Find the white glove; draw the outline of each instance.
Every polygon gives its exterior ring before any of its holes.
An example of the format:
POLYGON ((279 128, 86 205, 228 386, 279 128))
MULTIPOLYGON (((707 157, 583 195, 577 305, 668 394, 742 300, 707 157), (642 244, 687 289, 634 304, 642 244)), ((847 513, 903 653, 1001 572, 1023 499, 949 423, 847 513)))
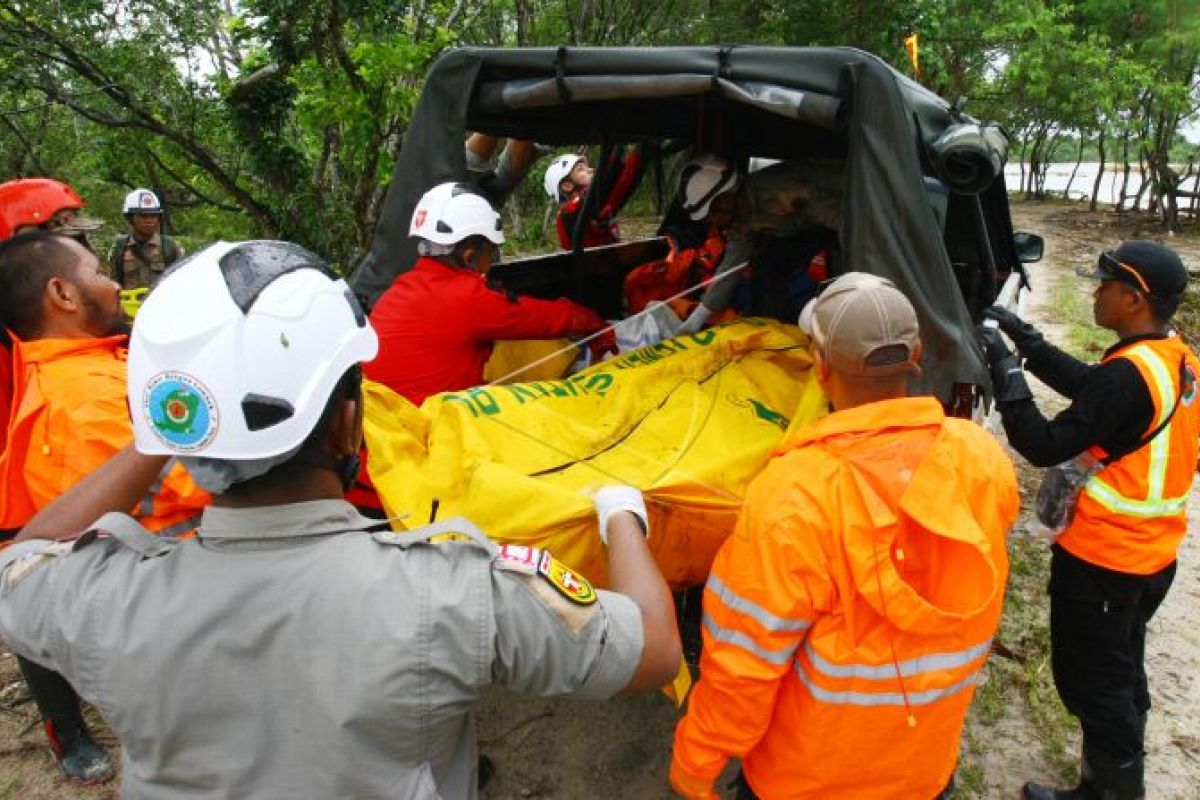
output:
POLYGON ((608 523, 613 514, 620 511, 631 511, 640 521, 644 535, 648 538, 649 532, 648 518, 642 494, 638 489, 628 486, 607 486, 598 490, 592 499, 599 519, 599 535, 604 544, 608 546, 608 523))
POLYGON ((702 303, 693 310, 679 328, 678 334, 684 334, 697 333, 714 313, 702 303))

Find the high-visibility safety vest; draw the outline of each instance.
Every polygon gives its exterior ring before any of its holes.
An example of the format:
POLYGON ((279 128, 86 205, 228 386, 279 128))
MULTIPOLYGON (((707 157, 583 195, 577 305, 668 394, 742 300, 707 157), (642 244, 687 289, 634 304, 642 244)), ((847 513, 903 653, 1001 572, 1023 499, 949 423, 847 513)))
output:
POLYGON ((947 417, 933 397, 892 399, 840 411, 793 433, 750 487, 736 530, 719 551, 704 593, 702 673, 676 735, 670 782, 686 798, 715 798, 711 786, 731 756, 741 757, 745 777, 760 798, 933 799, 946 785, 956 765, 962 723, 998 627, 1008 566, 1004 540, 1018 512, 1019 500, 1013 466, 995 440, 972 422, 947 417))
MULTIPOLYGON (((1058 538, 1058 544, 1079 558, 1102 567, 1126 573, 1151 575, 1175 561, 1177 548, 1187 531, 1186 509, 1200 448, 1200 404, 1195 403, 1200 364, 1192 350, 1175 335, 1162 339, 1138 341, 1109 355, 1105 361, 1123 357, 1135 366, 1150 391, 1154 409, 1153 421, 1139 435, 1146 436, 1158 428, 1179 403, 1168 424, 1147 444, 1109 464, 1084 485, 1071 526, 1058 538)), ((1098 459, 1106 456, 1105 450, 1095 446, 1089 450, 1098 459)))
MULTIPOLYGON (((133 437, 126 398, 125 336, 101 338, 13 341, 13 401, 6 428, 7 445, 0 455, 0 529, 19 529, 36 513, 131 442, 133 437)), ((131 511, 149 530, 170 535, 185 533, 195 528, 201 510, 209 503, 209 495, 196 485, 183 466, 172 460, 141 502, 131 511)))

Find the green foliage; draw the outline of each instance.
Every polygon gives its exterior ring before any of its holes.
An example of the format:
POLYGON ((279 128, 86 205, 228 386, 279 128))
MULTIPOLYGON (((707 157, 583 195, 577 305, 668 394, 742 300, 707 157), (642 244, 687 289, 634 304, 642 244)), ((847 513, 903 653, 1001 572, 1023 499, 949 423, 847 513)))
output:
MULTIPOLYGON (((386 2, 379 0, 247 0, 232 7, 223 0, 189 0, 166 4, 142 0, 57 0, 50 5, 22 0, 0 0, 0 166, 3 177, 48 173, 77 185, 93 207, 120 227, 117 209, 122 193, 135 186, 151 186, 167 201, 173 226, 201 240, 246 235, 283 236, 310 246, 343 266, 353 264, 369 243, 384 193, 429 65, 444 49, 460 44, 488 46, 746 43, 859 47, 870 51, 947 97, 971 97, 968 112, 1001 121, 1015 138, 1014 153, 1031 163, 1029 191, 1036 192, 1046 164, 1075 157, 1083 141, 1083 158, 1113 160, 1125 152, 1153 176, 1156 198, 1168 198, 1175 176, 1169 164, 1196 161, 1196 148, 1181 141, 1177 131, 1199 104, 1200 17, 1192 0, 920 0, 776 0, 664 0, 660 2, 553 0, 386 2), (920 73, 910 64, 903 40, 913 32, 920 34, 920 73)), ((520 246, 546 243, 546 203, 532 180, 505 214, 520 246)))

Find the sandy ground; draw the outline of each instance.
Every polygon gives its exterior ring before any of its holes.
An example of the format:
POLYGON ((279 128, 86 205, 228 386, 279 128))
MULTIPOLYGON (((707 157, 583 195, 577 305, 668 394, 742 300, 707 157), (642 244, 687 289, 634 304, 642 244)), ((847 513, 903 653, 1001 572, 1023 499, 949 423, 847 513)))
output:
MULTIPOLYGON (((676 711, 664 696, 652 695, 595 703, 527 698, 497 691, 486 699, 478 713, 481 748, 493 758, 498 769, 487 796, 495 800, 620 797, 636 800, 670 797, 665 778, 676 711)), ((1193 531, 1183 546, 1176 584, 1151 626, 1148 665, 1155 706, 1149 727, 1148 798, 1200 799, 1200 628, 1188 614, 1200 604, 1200 540, 1193 531)), ((1074 736, 1066 744, 1066 757, 1054 757, 1028 701, 1005 686, 1014 665, 994 656, 989 675, 999 698, 990 714, 973 708, 963 747, 963 768, 973 772, 970 788, 959 792, 959 797, 1016 798, 1021 782, 1030 777, 1067 780, 1073 776, 1069 762, 1078 750, 1074 736)), ((1028 317, 1039 322, 1052 340, 1059 336, 1051 290, 1074 264, 1092 262, 1098 249, 1135 232, 1112 214, 1090 215, 1062 205, 1025 204, 1014 207, 1015 227, 1040 233, 1047 238, 1047 258, 1033 268, 1035 290, 1026 307, 1028 317)), ((0 798, 116 798, 114 786, 81 789, 66 785, 55 773, 29 703, 18 703, 21 694, 13 658, 0 653, 0 798)), ((1027 619, 1007 621, 1002 643, 1019 653, 1022 645, 1022 626, 1046 625, 1044 593, 1039 582, 1026 582, 1027 619)), ((1175 239, 1192 265, 1200 265, 1200 239, 1175 239)), ((1191 501, 1193 527, 1200 523, 1200 492, 1196 490, 1191 501)), ((1021 470, 1026 484, 1037 478, 1031 470, 1021 470)))

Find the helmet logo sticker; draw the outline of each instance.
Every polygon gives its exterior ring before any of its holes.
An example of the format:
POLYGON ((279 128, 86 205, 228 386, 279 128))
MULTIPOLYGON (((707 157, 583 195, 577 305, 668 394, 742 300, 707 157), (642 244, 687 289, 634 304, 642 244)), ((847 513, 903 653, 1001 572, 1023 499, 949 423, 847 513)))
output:
POLYGON ((421 208, 416 211, 414 222, 414 228, 419 228, 423 227, 427 216, 427 209, 421 208))
POLYGON ((155 376, 148 384, 143 395, 143 414, 157 437, 166 445, 177 451, 192 452, 202 450, 212 441, 218 430, 218 416, 212 395, 206 387, 194 378, 184 373, 168 371, 155 376))

